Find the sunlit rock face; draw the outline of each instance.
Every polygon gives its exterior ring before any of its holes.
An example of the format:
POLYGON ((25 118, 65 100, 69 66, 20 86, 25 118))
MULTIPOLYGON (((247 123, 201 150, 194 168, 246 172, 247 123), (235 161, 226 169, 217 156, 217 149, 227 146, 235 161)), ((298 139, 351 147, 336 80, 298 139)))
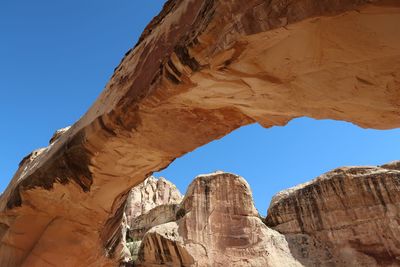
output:
POLYGON ((143 214, 147 213, 154 208, 161 205, 172 204, 176 204, 180 203, 183 197, 175 185, 163 178, 156 179, 156 178, 152 176, 147 178, 143 183, 135 187, 131 190, 127 199, 127 205, 125 209, 126 216, 128 221, 132 222, 135 218, 143 214))
POLYGON ((287 236, 288 240, 293 251, 306 265, 310 265, 310 254, 315 256, 316 246, 320 250, 314 259, 337 266, 400 266, 400 173, 398 161, 378 167, 349 167, 336 169, 321 176, 312 181, 278 193, 272 201, 266 220, 268 226, 287 236), (321 254, 321 247, 325 252, 321 254))
POLYGON ((110 238, 110 251, 113 251, 114 257, 118 258, 122 266, 136 260, 138 251, 143 236, 143 232, 149 230, 152 226, 170 221, 175 220, 175 207, 181 202, 182 196, 175 185, 163 178, 156 179, 153 175, 143 182, 130 190, 126 202, 122 222, 116 229, 114 233, 110 238), (118 246, 114 246, 118 241, 118 246), (171 211, 168 207, 172 207, 171 211))
POLYGON ((176 221, 158 225, 150 229, 144 236, 141 248, 139 252, 139 258, 135 265, 142 266, 259 266, 302 266, 291 256, 289 248, 284 236, 273 230, 266 227, 260 218, 254 206, 250 189, 246 181, 239 176, 227 173, 216 173, 198 176, 191 184, 176 214, 176 221))
POLYGON ((71 128, 70 126, 63 128, 58 130, 54 133, 52 137, 49 141, 49 143, 50 145, 57 141, 57 140, 71 128))
POLYGON ((311 266, 400 266, 400 172, 397 161, 377 167, 343 167, 324 174, 309 182, 280 192, 273 198, 266 219, 262 220, 254 206, 250 187, 242 177, 228 173, 220 172, 196 177, 189 187, 183 200, 179 203, 160 205, 128 222, 132 226, 127 235, 141 244, 135 243, 135 259, 129 262, 135 266, 311 266))
POLYGON ((130 188, 139 184, 153 172, 165 168, 175 159, 244 125, 257 122, 266 127, 285 124, 292 119, 303 116, 319 119, 332 119, 348 121, 363 127, 386 129, 400 127, 400 2, 393 0, 337 0, 333 1, 307 0, 288 1, 282 0, 231 0, 169 0, 159 15, 147 26, 135 47, 126 54, 100 96, 84 116, 69 129, 51 141, 51 145, 25 160, 0 198, 0 266, 112 266, 117 263, 110 252, 110 235, 114 234, 123 217, 123 207, 130 188))

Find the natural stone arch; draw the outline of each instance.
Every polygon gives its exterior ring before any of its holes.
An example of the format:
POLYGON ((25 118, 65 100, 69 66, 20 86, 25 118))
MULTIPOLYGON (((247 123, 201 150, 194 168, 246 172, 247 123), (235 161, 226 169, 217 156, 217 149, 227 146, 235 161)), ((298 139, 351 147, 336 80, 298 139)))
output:
POLYGON ((240 126, 257 122, 266 127, 285 124, 293 118, 307 116, 319 119, 327 118, 352 122, 362 127, 385 129, 400 127, 400 28, 400 3, 396 1, 341 0, 331 1, 303 0, 294 1, 272 0, 228 1, 206 0, 169 0, 159 15, 147 27, 135 48, 127 53, 103 92, 87 113, 48 147, 33 154, 24 160, 9 186, 3 194, 0 203, 1 238, 0 266, 101 266, 114 263, 105 254, 108 239, 113 233, 127 191, 153 172, 164 168, 176 158, 198 147, 227 134, 240 126))

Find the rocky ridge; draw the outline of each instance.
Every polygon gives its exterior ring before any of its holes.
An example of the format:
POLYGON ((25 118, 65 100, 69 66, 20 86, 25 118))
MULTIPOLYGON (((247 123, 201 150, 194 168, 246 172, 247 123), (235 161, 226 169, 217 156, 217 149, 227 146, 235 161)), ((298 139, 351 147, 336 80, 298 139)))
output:
MULTIPOLYGON (((338 266, 346 265, 351 266, 400 266, 400 174, 399 161, 377 167, 352 167, 338 168, 319 177, 310 182, 279 193, 275 196, 269 209, 266 224, 270 227, 289 237, 296 242, 296 235, 308 235, 308 239, 316 240, 330 251, 331 257, 337 259, 333 262, 338 266)), ((303 245, 303 250, 310 250, 303 245)))
POLYGON ((320 176, 312 181, 278 193, 273 199, 265 219, 261 218, 254 206, 250 188, 243 178, 233 174, 220 172, 196 177, 189 187, 182 201, 157 206, 145 213, 131 218, 128 239, 141 242, 135 244, 135 255, 134 266, 317 266, 400 266, 400 176, 399 161, 377 167, 349 167, 339 168, 320 176))

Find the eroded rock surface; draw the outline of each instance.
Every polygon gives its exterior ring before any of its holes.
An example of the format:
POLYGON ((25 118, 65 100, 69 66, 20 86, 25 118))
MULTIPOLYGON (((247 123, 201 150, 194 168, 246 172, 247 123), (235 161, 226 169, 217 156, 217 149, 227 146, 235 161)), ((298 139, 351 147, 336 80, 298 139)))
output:
POLYGON ((122 222, 116 229, 114 234, 108 243, 110 251, 114 251, 121 254, 117 256, 122 264, 131 262, 137 258, 137 253, 144 233, 153 226, 175 220, 175 208, 181 201, 183 197, 175 185, 163 178, 156 179, 152 175, 143 182, 130 190, 124 210, 122 222), (115 247, 116 242, 120 243, 115 247))
POLYGON ((400 266, 400 172, 397 161, 380 167, 349 167, 336 169, 323 175, 308 183, 278 193, 272 201, 266 220, 268 226, 287 236, 289 243, 294 254, 307 266, 370 266, 400 266), (317 258, 320 262, 313 260, 317 258))
POLYGON ((260 218, 254 206, 250 189, 246 181, 239 176, 227 173, 216 173, 212 174, 199 176, 193 181, 188 190, 178 212, 176 221, 155 226, 144 235, 143 241, 138 260, 134 265, 143 266, 287 266, 302 266, 292 256, 284 236, 273 230, 266 227, 260 218))
POLYGON ((177 158, 244 125, 257 122, 266 127, 285 124, 292 119, 303 116, 321 119, 334 119, 352 122, 360 126, 381 129, 400 127, 400 26, 400 1, 339 0, 331 1, 309 0, 288 1, 240 0, 169 0, 159 15, 146 28, 135 48, 127 53, 101 95, 85 115, 50 146, 18 170, 0 199, 0 222, 1 226, 0 266, 100 266, 115 265, 115 259, 107 258, 110 236, 123 217, 122 206, 125 202, 129 189, 140 183, 153 172, 164 168, 177 158))
POLYGON ((174 184, 162 177, 158 179, 152 176, 151 176, 138 186, 134 187, 130 192, 127 201, 127 205, 125 211, 128 221, 132 221, 139 216, 147 213, 154 208, 161 205, 172 204, 177 204, 181 202, 183 197, 179 191, 174 184))
POLYGON ((53 144, 55 142, 64 134, 72 127, 68 126, 67 127, 57 130, 53 135, 49 142, 49 144, 53 144))
POLYGON ((311 266, 315 267, 342 266, 400 266, 400 172, 397 161, 377 167, 346 167, 335 169, 309 182, 278 193, 272 200, 265 223, 261 220, 254 206, 250 189, 245 180, 237 175, 221 172, 198 176, 189 187, 183 201, 178 204, 158 206, 133 220, 130 235, 141 241, 135 266, 311 266))
POLYGON ((176 220, 179 213, 179 204, 164 204, 166 205, 161 205, 154 208, 148 212, 135 218, 130 221, 128 221, 129 225, 129 237, 133 239, 142 239, 144 235, 147 231, 153 227, 164 223, 171 222, 176 220))

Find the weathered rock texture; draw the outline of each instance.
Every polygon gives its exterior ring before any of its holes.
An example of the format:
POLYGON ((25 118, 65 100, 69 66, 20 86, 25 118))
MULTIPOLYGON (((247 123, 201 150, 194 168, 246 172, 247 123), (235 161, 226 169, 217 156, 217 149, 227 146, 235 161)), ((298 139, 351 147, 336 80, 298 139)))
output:
POLYGON ((125 209, 126 216, 128 221, 132 222, 135 218, 147 213, 152 210, 152 209, 161 205, 173 204, 177 204, 181 202, 183 197, 175 185, 168 181, 162 177, 158 179, 150 177, 138 186, 134 187, 131 191, 127 199, 127 205, 125 209))
POLYGON ((157 179, 151 176, 142 183, 132 189, 128 195, 121 225, 118 220, 115 221, 116 225, 110 239, 107 243, 108 245, 107 249, 109 254, 120 253, 119 258, 121 263, 127 263, 136 259, 137 251, 139 247, 144 233, 153 226, 170 221, 175 220, 175 216, 171 218, 171 214, 176 215, 174 208, 182 201, 182 196, 175 185, 163 178, 157 179))
POLYGON ((0 221, 1 225, 0 266, 103 266, 116 264, 105 254, 111 226, 124 215, 121 208, 131 187, 138 184, 153 172, 164 168, 176 158, 226 134, 241 126, 257 122, 266 127, 285 124, 293 118, 307 116, 319 119, 326 118, 349 121, 364 127, 387 129, 400 126, 400 92, 399 88, 400 72, 400 1, 338 0, 333 1, 305 0, 290 1, 282 0, 232 0, 169 0, 159 15, 148 25, 134 49, 127 53, 101 95, 85 115, 46 149, 19 169, 0 200, 0 221))
POLYGON ((179 208, 179 204, 168 204, 162 205, 156 207, 147 213, 137 217, 128 222, 129 224, 129 237, 133 239, 142 239, 144 235, 147 231, 153 227, 158 225, 176 220, 178 215, 179 208))
POLYGON ((292 256, 284 236, 266 227, 260 218, 254 206, 250 189, 246 181, 241 177, 227 173, 216 173, 212 174, 199 176, 192 182, 176 215, 176 220, 168 223, 155 226, 144 235, 142 246, 139 252, 139 258, 135 265, 142 266, 263 266, 302 266, 292 256))
POLYGON ((287 236, 293 252, 307 266, 400 266, 400 174, 399 161, 379 167, 354 167, 340 168, 327 173, 308 183, 281 192, 275 196, 268 211, 266 222, 268 226, 287 236), (317 258, 320 262, 316 262, 317 258))
POLYGON ((250 188, 244 179, 235 175, 221 172, 197 177, 189 187, 184 199, 180 204, 158 206, 130 222, 131 228, 130 237, 141 242, 141 246, 136 245, 138 257, 134 266, 371 266, 400 266, 400 173, 399 162, 394 162, 378 167, 346 167, 337 169, 320 176, 312 181, 278 193, 273 199, 264 224, 254 207, 250 188))
POLYGON ((64 134, 72 127, 69 126, 64 128, 63 128, 56 131, 53 135, 49 142, 49 144, 51 144, 55 142, 64 134))

